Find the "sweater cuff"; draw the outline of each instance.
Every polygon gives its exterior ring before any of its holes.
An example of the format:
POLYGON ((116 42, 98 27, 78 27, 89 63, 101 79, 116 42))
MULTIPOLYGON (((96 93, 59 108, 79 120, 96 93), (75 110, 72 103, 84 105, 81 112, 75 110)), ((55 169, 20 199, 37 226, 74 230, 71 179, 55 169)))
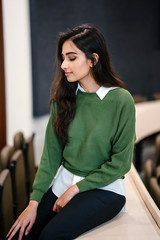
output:
POLYGON ((39 191, 35 190, 31 193, 30 200, 34 200, 40 203, 40 202, 42 198, 44 193, 43 193, 39 191))
POLYGON ((80 192, 83 192, 94 189, 94 186, 93 188, 87 184, 86 179, 84 179, 76 183, 77 187, 78 187, 80 192))

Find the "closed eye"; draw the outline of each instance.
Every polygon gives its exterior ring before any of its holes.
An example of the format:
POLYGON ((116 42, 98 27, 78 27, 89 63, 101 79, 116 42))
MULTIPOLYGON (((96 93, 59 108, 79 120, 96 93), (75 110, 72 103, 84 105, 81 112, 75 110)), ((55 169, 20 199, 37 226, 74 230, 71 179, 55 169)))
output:
POLYGON ((70 61, 72 61, 76 60, 76 58, 69 58, 70 61))

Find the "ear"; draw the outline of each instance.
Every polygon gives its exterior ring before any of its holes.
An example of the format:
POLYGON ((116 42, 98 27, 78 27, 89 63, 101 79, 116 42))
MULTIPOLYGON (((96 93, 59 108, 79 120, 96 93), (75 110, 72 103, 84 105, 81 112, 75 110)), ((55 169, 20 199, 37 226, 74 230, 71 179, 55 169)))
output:
POLYGON ((98 62, 99 58, 99 55, 97 53, 93 53, 92 55, 94 59, 95 60, 91 63, 91 67, 95 66, 98 62))

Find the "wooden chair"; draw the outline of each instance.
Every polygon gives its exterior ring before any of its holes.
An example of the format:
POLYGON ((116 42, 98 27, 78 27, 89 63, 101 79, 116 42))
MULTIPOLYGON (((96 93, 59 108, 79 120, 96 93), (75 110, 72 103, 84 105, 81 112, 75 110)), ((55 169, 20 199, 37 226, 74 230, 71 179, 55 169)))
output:
POLYGON ((26 180, 28 196, 29 196, 31 191, 32 191, 32 187, 35 176, 36 170, 35 164, 34 149, 34 134, 32 134, 29 138, 25 139, 24 136, 22 132, 17 132, 14 136, 14 140, 13 138, 14 144, 14 148, 17 149, 21 149, 23 152, 25 162, 26 176, 26 180))
POLYGON ((156 137, 155 142, 155 148, 156 146, 155 151, 155 156, 154 167, 153 165, 154 168, 160 165, 160 135, 159 133, 156 137))
POLYGON ((151 177, 150 182, 150 193, 154 201, 160 210, 160 184, 159 186, 158 181, 156 177, 151 177))
POLYGON ((158 93, 154 93, 152 97, 153 100, 160 100, 160 92, 156 92, 158 93))
POLYGON ((27 206, 28 202, 28 198, 26 184, 26 174, 25 169, 24 158, 22 150, 16 150, 11 158, 10 164, 10 168, 12 180, 13 192, 14 209, 15 217, 17 218, 18 216, 24 209, 27 206))
POLYGON ((156 169, 159 165, 160 167, 160 134, 158 134, 155 139, 155 152, 154 159, 147 159, 144 164, 144 182, 149 192, 150 192, 150 179, 151 177, 155 177, 156 173, 156 169))
POLYGON ((146 100, 146 98, 141 95, 137 94, 136 94, 134 95, 133 96, 134 102, 137 103, 145 102, 146 100))
POLYGON ((24 154, 25 161, 27 162, 27 173, 28 187, 29 193, 32 192, 32 186, 35 178, 36 170, 35 162, 34 145, 34 136, 36 135, 32 134, 31 136, 26 139, 25 138, 24 154))
POLYGON ((144 183, 148 191, 150 192, 150 179, 153 175, 153 160, 151 159, 147 159, 145 163, 144 164, 144 183))
POLYGON ((4 239, 7 233, 14 222, 13 203, 13 195, 12 188, 11 177, 9 169, 4 169, 0 174, 0 237, 4 239))
POLYGON ((0 160, 0 173, 2 170, 1 159, 0 160))
POLYGON ((14 147, 16 150, 21 149, 24 147, 24 136, 22 132, 17 132, 14 136, 14 140, 13 138, 14 143, 14 147))
POLYGON ((0 163, 2 170, 8 168, 9 168, 10 160, 14 152, 14 147, 7 145, 4 147, 3 147, 0 153, 0 163))
POLYGON ((160 165, 156 167, 155 175, 157 179, 159 186, 160 184, 160 165))

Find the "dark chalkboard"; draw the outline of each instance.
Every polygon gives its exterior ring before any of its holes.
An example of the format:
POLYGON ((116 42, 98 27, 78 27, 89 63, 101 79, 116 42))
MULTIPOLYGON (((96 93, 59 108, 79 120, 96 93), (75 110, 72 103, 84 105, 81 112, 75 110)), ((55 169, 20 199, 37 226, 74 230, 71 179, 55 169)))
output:
POLYGON ((141 94, 149 98, 155 92, 160 90, 160 75, 159 71, 160 55, 160 17, 159 0, 99 0, 82 0, 78 1, 74 0, 30 0, 31 39, 32 51, 32 65, 33 87, 33 115, 38 117, 49 112, 49 105, 50 87, 54 74, 54 65, 56 42, 56 35, 60 32, 83 23, 90 23, 96 25, 103 33, 108 44, 114 68, 118 74, 127 85, 129 90, 132 94, 141 94))

